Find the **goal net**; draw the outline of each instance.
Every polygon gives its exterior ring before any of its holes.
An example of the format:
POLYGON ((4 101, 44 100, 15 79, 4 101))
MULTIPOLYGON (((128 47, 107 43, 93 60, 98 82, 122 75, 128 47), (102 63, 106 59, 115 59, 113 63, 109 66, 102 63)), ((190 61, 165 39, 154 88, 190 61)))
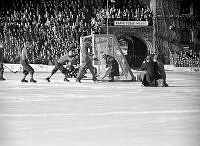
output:
MULTIPOLYGON (((108 73, 106 66, 106 62, 104 58, 103 60, 103 55, 106 54, 111 56, 115 58, 119 65, 119 76, 115 76, 115 80, 128 80, 135 81, 136 79, 133 74, 127 61, 121 49, 117 39, 115 36, 116 35, 108 34, 110 35, 104 34, 92 34, 94 35, 85 36, 80 38, 81 49, 82 49, 83 45, 82 44, 86 41, 91 41, 91 46, 92 44, 91 50, 87 50, 89 54, 93 54, 93 56, 98 58, 98 61, 93 60, 93 64, 94 66, 97 70, 97 75, 98 79, 102 79, 105 75, 107 71, 108 73)), ((81 50, 80 51, 80 64, 82 61, 82 57, 81 50)), ((109 76, 107 76, 103 79, 105 80, 109 79, 109 76)))

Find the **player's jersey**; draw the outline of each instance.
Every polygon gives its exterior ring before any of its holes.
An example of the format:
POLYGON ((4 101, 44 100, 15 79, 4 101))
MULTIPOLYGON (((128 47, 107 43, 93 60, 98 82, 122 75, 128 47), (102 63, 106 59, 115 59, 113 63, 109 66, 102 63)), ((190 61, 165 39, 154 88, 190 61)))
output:
POLYGON ((23 61, 28 59, 27 51, 26 48, 23 48, 20 56, 20 60, 23 61))
POLYGON ((81 52, 83 57, 84 59, 87 55, 88 56, 89 53, 88 52, 91 48, 91 47, 90 43, 86 42, 84 42, 83 45, 83 47, 81 51, 83 52, 81 52))
POLYGON ((74 60, 72 56, 71 58, 68 54, 64 54, 66 55, 61 56, 58 61, 58 63, 63 64, 67 62, 68 61, 73 61, 74 60))

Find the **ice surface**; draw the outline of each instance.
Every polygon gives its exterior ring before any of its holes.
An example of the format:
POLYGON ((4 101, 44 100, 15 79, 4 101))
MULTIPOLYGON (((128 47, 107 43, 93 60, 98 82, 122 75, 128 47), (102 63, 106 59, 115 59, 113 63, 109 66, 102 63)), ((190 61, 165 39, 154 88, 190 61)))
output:
POLYGON ((167 72, 167 80, 170 87, 162 88, 164 87, 144 87, 138 82, 103 82, 95 83, 89 80, 83 80, 83 83, 75 83, 75 79, 71 79, 71 82, 67 83, 63 81, 63 75, 59 73, 54 75, 49 83, 43 79, 50 73, 35 73, 35 78, 39 83, 20 83, 22 73, 12 74, 14 73, 5 73, 6 81, 0 81, 0 146, 200 146, 200 140, 200 72, 193 73, 185 72, 167 72))

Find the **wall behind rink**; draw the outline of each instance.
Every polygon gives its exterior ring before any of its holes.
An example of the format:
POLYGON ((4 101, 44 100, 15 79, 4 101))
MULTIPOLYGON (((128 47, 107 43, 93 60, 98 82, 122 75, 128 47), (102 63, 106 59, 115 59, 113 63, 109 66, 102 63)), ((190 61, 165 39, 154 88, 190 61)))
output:
MULTIPOLYGON (((155 48, 151 47, 154 46, 153 37, 153 27, 151 26, 109 26, 108 29, 108 34, 114 34, 117 38, 121 38, 121 36, 127 36, 136 37, 142 41, 147 45, 148 49, 148 51, 152 53, 155 52, 155 48)), ((103 27, 102 28, 102 33, 106 34, 107 32, 107 27, 105 26, 103 27)))
MULTIPOLYGON (((200 72, 200 68, 194 67, 176 67, 173 65, 165 65, 165 70, 168 71, 186 72, 192 72, 190 71, 194 72, 192 71, 196 72, 200 72)), ((51 72, 54 67, 54 65, 48 65, 36 64, 32 64, 30 65, 34 68, 35 72, 51 72)), ((15 71, 22 72, 22 66, 19 64, 4 64, 12 70, 15 71)), ((5 67, 4 66, 4 71, 6 72, 10 72, 10 70, 5 67)), ((138 72, 136 70, 132 70, 132 71, 135 76, 136 73, 134 72, 138 72)))
MULTIPOLYGON (((49 65, 35 64, 30 64, 32 68, 33 67, 36 73, 37 72, 51 72, 51 71, 54 67, 54 65, 49 65)), ((4 68, 4 72, 10 72, 9 68, 10 69, 12 69, 10 70, 15 71, 22 72, 23 69, 21 64, 3 64, 5 65, 4 68)))

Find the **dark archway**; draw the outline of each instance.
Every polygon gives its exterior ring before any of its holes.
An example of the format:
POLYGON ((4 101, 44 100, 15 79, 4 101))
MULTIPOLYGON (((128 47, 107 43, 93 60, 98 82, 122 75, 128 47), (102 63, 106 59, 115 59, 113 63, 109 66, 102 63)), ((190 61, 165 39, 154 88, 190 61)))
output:
POLYGON ((120 37, 119 36, 118 40, 123 40, 127 42, 127 54, 125 54, 125 56, 127 60, 128 63, 132 69, 138 69, 141 65, 143 61, 146 57, 148 53, 148 48, 144 41, 144 40, 141 39, 134 36, 124 35, 120 37))

